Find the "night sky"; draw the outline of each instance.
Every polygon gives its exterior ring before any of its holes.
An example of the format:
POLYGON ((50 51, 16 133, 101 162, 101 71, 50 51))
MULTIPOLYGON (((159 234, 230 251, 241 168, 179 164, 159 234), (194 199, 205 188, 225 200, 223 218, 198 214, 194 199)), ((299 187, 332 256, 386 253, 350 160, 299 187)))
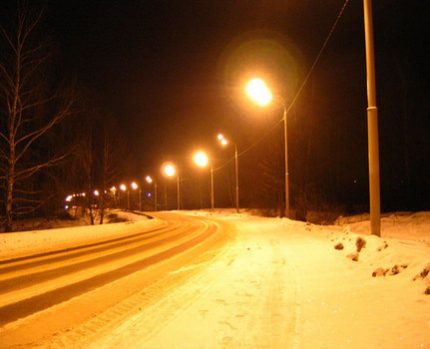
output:
MULTIPOLYGON (((120 125, 134 161, 130 176, 156 170, 163 160, 171 159, 188 168, 190 154, 198 145, 211 151, 219 165, 232 156, 217 148, 214 137, 220 130, 236 140, 240 151, 253 147, 241 156, 243 190, 250 193, 255 186, 256 173, 264 173, 264 164, 271 163, 279 167, 279 159, 269 157, 279 145, 280 129, 272 129, 282 116, 282 109, 279 105, 263 110, 251 105, 243 96, 243 81, 255 74, 265 77, 287 104, 291 101, 309 70, 345 0, 236 0, 51 1, 31 1, 32 6, 44 8, 43 30, 56 47, 59 65, 66 78, 75 80, 79 86, 88 91, 97 109, 107 118, 114 118, 120 125), (257 144, 259 137, 268 134, 257 144)), ((367 202, 367 164, 366 93, 363 15, 362 1, 350 0, 326 48, 289 116, 290 161, 293 192, 297 206, 299 194, 306 187, 306 200, 312 201, 313 195, 332 197, 334 201, 365 206, 367 202), (319 191, 315 187, 332 188, 319 191)), ((383 210, 430 208, 429 155, 430 113, 428 53, 429 43, 428 34, 429 2, 421 0, 374 0, 374 21, 380 137, 382 201, 383 210)), ((6 20, 14 5, 14 1, 2 1, 2 21, 6 20)), ((243 199, 253 205, 258 196, 245 193, 243 199)))

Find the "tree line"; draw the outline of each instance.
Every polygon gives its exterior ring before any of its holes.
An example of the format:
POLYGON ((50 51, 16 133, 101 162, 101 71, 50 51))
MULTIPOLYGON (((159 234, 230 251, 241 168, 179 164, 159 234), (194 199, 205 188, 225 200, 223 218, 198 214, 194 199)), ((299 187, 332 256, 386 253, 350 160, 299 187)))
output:
MULTIPOLYGON (((16 18, 6 25, 0 25, 0 205, 0 222, 5 232, 13 231, 15 221, 25 218, 51 215, 60 209, 65 196, 72 190, 88 191, 97 183, 102 191, 120 175, 121 163, 124 159, 124 144, 118 131, 118 127, 112 121, 108 122, 102 117, 103 112, 91 103, 90 92, 79 90, 74 82, 64 80, 60 73, 53 70, 55 63, 49 44, 43 41, 39 28, 43 18, 43 12, 32 11, 26 6, 22 6, 17 9, 16 18)), ((91 196, 87 196, 87 207, 92 208, 91 196)), ((94 215, 90 214, 91 222, 94 224, 94 215)), ((103 223, 103 213, 99 220, 103 223)))

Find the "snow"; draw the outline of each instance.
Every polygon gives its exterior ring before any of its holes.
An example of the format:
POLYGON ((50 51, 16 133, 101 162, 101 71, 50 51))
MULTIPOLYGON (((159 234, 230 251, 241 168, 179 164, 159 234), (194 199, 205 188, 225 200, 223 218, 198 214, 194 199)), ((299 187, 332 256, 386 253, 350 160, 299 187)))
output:
MULTIPOLYGON (((418 276, 430 263, 430 212, 389 214, 382 219, 382 238, 369 235, 369 221, 364 217, 343 217, 330 227, 277 218, 266 218, 226 211, 211 212, 186 212, 186 214, 221 221, 234 228, 235 235, 210 259, 205 259, 172 272, 170 276, 185 275, 190 269, 195 271, 188 277, 144 306, 139 306, 128 316, 87 338, 77 338, 74 347, 97 348, 332 348, 430 348, 430 296, 424 293, 430 285, 430 274, 424 277, 418 276), (358 252, 356 244, 360 237, 366 245, 358 252), (354 253, 358 254, 358 260, 354 261, 346 256, 354 253), (380 276, 371 276, 379 268, 384 271, 380 276), (341 242, 344 249, 334 249, 341 242)), ((163 224, 160 220, 140 220, 131 222, 92 227, 8 234, 2 234, 1 258, 37 250, 37 248, 54 249, 65 244, 75 244, 82 240, 106 238, 119 233, 130 233, 140 225, 163 224)), ((67 336, 57 332, 56 343, 62 335, 67 336)), ((52 343, 48 341, 45 346, 50 347, 52 343)))
POLYGON ((0 260, 9 259, 25 255, 29 255, 44 252, 48 252, 56 250, 90 243, 122 235, 132 234, 140 232, 142 227, 161 225, 164 223, 157 219, 150 219, 146 216, 133 214, 126 212, 114 211, 112 213, 127 221, 123 223, 113 223, 93 226, 89 225, 72 227, 39 230, 23 231, 0 234, 0 260))

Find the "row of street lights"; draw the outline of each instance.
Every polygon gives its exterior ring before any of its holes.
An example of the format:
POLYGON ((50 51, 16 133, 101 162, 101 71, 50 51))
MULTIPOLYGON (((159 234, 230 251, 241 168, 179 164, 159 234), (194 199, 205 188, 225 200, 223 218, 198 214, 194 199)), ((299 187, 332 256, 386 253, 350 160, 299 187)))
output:
MULTIPOLYGON (((212 211, 215 206, 214 179, 214 170, 213 161, 210 161, 208 154, 204 150, 199 150, 194 153, 192 158, 195 165, 201 168, 210 167, 210 204, 212 211)), ((238 164, 238 154, 237 145, 233 142, 229 142, 225 136, 221 133, 217 135, 217 139, 221 146, 225 147, 232 143, 234 146, 234 156, 235 160, 234 164, 235 172, 235 204, 236 210, 239 214, 240 207, 239 198, 239 187, 238 164)), ((177 208, 179 211, 181 202, 180 195, 181 191, 180 188, 180 182, 179 173, 175 165, 171 162, 163 163, 162 169, 162 173, 167 177, 176 177, 177 187, 176 191, 177 193, 177 208)))
MULTIPOLYGON (((250 99, 258 105, 264 107, 271 103, 273 96, 271 91, 263 80, 258 78, 254 78, 248 82, 246 89, 246 93, 250 99)), ((222 147, 226 147, 231 144, 234 148, 234 168, 235 204, 236 212, 239 212, 240 208, 239 181, 239 157, 237 144, 226 138, 222 133, 217 134, 217 140, 222 147)), ((193 156, 193 161, 195 165, 201 168, 210 167, 210 193, 211 209, 214 209, 215 205, 214 180, 214 166, 213 161, 210 161, 206 152, 199 150, 193 156)), ((161 171, 164 176, 168 178, 176 177, 177 209, 181 210, 181 199, 180 180, 179 173, 173 162, 167 162, 162 165, 161 171)), ((284 105, 285 154, 285 187, 286 199, 285 216, 289 217, 289 201, 288 180, 287 133, 286 110, 284 105)), ((127 193, 127 209, 130 209, 130 190, 134 191, 139 189, 139 209, 142 210, 142 188, 135 182, 131 182, 129 187, 122 182, 119 186, 119 191, 127 193)), ((146 183, 154 185, 154 209, 158 210, 158 203, 157 182, 149 175, 145 177, 146 183)), ((116 197, 117 191, 116 187, 112 186, 109 191, 116 197)), ((100 196, 97 190, 93 192, 95 196, 100 196)))
MULTIPOLYGON (((373 31, 370 0, 363 0, 365 11, 366 50, 368 93, 368 119, 370 192, 371 230, 373 235, 380 235, 379 163, 378 142, 377 115, 375 88, 373 48, 373 31)), ((249 81, 246 86, 246 93, 253 102, 261 107, 266 107, 273 101, 273 95, 271 90, 263 80, 259 78, 254 78, 249 81)), ((284 143, 285 192, 285 208, 284 215, 290 218, 289 172, 288 169, 288 143, 287 120, 287 110, 285 102, 281 99, 279 99, 283 107, 284 143)), ((199 151, 194 154, 193 159, 194 163, 201 168, 210 167, 210 177, 211 209, 215 208, 214 187, 214 170, 213 163, 204 151, 199 151)), ((235 189, 235 202, 236 210, 238 213, 240 208, 239 197, 239 182, 238 151, 236 143, 230 142, 225 138, 223 134, 218 134, 217 138, 222 147, 232 143, 234 147, 235 189)), ((177 188, 177 208, 179 211, 181 202, 180 193, 180 180, 178 171, 173 163, 169 162, 162 165, 162 173, 167 177, 172 177, 176 176, 177 188)), ((144 178, 148 184, 154 183, 154 209, 157 210, 157 184, 150 175, 144 178)), ((130 208, 130 193, 125 184, 120 184, 120 190, 127 191, 127 208, 130 208)), ((142 209, 141 190, 139 190, 139 208, 142 209)), ((131 188, 135 190, 139 187, 135 182, 131 182, 131 188)))

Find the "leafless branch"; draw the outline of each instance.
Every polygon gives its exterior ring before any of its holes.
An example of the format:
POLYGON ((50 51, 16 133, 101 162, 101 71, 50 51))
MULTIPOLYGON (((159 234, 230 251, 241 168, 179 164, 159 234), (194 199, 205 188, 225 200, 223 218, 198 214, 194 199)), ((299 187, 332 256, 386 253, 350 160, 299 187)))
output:
POLYGON ((17 53, 16 47, 6 30, 1 26, 0 27, 0 31, 3 35, 6 40, 15 54, 17 53))
POLYGON ((29 133, 18 140, 17 140, 15 144, 17 145, 22 142, 28 140, 27 142, 21 151, 16 157, 16 161, 17 163, 20 159, 26 152, 32 144, 35 141, 43 135, 57 123, 70 113, 68 109, 67 109, 65 110, 64 110, 59 114, 48 122, 45 126, 39 129, 29 133))
POLYGON ((46 168, 54 166, 63 160, 69 155, 66 154, 62 154, 45 162, 25 169, 20 171, 16 171, 15 176, 16 181, 19 181, 26 178, 30 177, 35 173, 44 168, 46 168))

